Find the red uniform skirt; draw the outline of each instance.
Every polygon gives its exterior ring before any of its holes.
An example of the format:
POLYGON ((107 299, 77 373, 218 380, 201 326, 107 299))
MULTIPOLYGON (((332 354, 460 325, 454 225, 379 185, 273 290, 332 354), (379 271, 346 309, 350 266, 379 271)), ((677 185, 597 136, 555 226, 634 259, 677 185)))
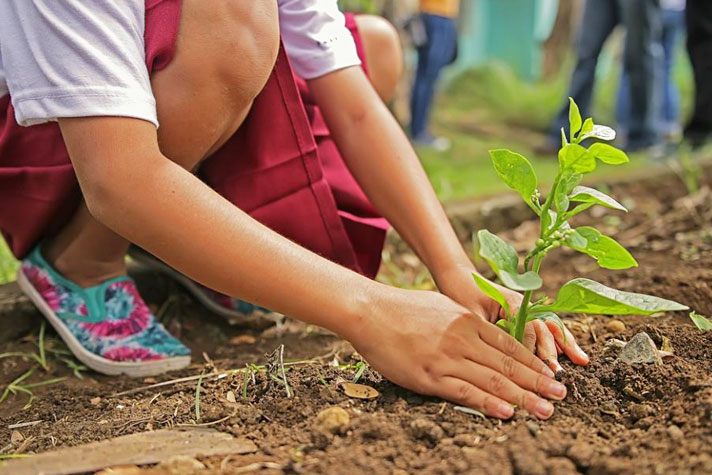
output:
MULTIPOLYGON (((270 228, 318 254, 371 277, 378 271, 387 223, 373 208, 347 168, 331 136, 319 109, 310 98, 305 82, 294 74, 282 48, 273 72, 243 125, 225 145, 202 164, 199 173, 206 183, 237 206, 270 228)), ((55 122, 22 128, 16 123, 10 96, 0 97, 0 230, 16 257, 22 258, 38 241, 62 228, 72 216, 82 196, 58 126, 55 122)), ((145 41, 147 66, 151 74, 166 67, 172 59, 179 25, 181 0, 146 0, 145 41)), ((353 34, 361 57, 365 64, 362 46, 353 16, 347 15, 347 25, 353 34)))

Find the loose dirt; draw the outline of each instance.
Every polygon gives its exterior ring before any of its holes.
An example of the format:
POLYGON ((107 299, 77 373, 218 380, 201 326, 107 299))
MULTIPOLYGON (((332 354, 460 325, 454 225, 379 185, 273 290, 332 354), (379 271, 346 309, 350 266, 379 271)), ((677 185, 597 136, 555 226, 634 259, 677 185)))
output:
MULTIPOLYGON (((454 405, 399 389, 366 369, 358 381, 381 392, 375 400, 347 398, 338 383, 354 379, 360 359, 348 344, 317 328, 291 323, 283 327, 250 332, 226 325, 203 311, 169 282, 139 274, 139 281, 172 330, 194 349, 194 366, 184 371, 146 380, 106 377, 83 371, 81 381, 62 362, 51 356, 50 372, 36 371, 36 380, 67 375, 66 381, 36 389, 33 404, 25 410, 27 395, 11 396, 0 405, 0 454, 40 452, 139 432, 197 424, 255 442, 258 451, 252 454, 201 458, 206 473, 438 473, 533 474, 712 473, 712 333, 699 332, 684 313, 652 317, 623 317, 613 326, 609 317, 569 317, 567 323, 593 361, 587 368, 562 361, 569 397, 559 404, 552 419, 543 423, 520 411, 512 421, 502 422, 456 411, 454 405), (287 398, 284 383, 259 372, 245 379, 242 373, 231 373, 219 379, 205 377, 199 393, 200 421, 195 414, 197 380, 120 395, 116 393, 182 377, 226 372, 252 363, 265 364, 265 355, 283 343, 288 361, 287 379, 294 397, 287 398), (618 361, 608 339, 627 339, 645 330, 658 345, 674 350, 660 365, 627 365, 618 361), (34 425, 11 430, 7 426, 36 421, 34 425), (343 408, 324 415, 317 414, 330 407, 343 408)), ((712 316, 712 194, 707 187, 690 196, 673 174, 636 183, 612 185, 610 192, 632 211, 626 217, 609 211, 581 218, 622 241, 638 259, 640 268, 624 271, 600 271, 588 257, 564 251, 555 254, 545 263, 544 276, 550 290, 574 276, 584 276, 624 290, 644 292, 681 301, 704 315, 712 316)), ((395 237, 390 240, 381 279, 424 288, 432 285, 421 265, 395 237)), ((0 361, 0 390, 33 365, 32 361, 3 357, 0 361)), ((501 234, 523 249, 537 236, 535 222, 524 222, 501 234)), ((0 352, 35 352, 36 330, 28 338, 0 343, 0 352)), ((144 473, 171 473, 166 467, 144 468, 144 473)), ((12 325, 13 314, 0 316, 1 325, 12 325)))

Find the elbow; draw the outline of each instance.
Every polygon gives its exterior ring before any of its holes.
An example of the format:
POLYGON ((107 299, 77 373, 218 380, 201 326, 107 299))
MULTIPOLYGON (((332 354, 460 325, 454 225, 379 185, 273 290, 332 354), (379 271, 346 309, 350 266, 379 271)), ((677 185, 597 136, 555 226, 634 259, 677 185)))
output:
POLYGON ((106 226, 111 227, 120 208, 122 192, 119 188, 122 180, 99 173, 88 179, 80 179, 80 185, 84 201, 90 214, 98 221, 106 226))

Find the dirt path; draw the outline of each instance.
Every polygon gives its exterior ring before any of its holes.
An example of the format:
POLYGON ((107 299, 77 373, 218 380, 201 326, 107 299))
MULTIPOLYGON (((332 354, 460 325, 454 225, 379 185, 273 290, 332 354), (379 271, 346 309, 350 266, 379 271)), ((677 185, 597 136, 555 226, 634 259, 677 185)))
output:
MULTIPOLYGON (((295 324, 278 329, 248 332, 226 326, 203 312, 188 299, 178 296, 172 284, 150 278, 149 298, 169 321, 169 327, 193 347, 195 365, 188 370, 155 379, 108 378, 82 371, 78 380, 66 364, 51 356, 49 372, 37 371, 37 380, 67 375, 67 380, 35 390, 35 402, 26 410, 27 395, 11 396, 0 405, 0 454, 40 452, 140 432, 195 423, 196 380, 115 396, 120 392, 176 378, 243 368, 250 363, 264 364, 264 355, 284 343, 287 358, 298 362, 289 368, 287 378, 294 397, 286 398, 285 386, 259 372, 246 383, 242 373, 201 381, 200 399, 201 424, 255 442, 258 451, 251 454, 202 458, 206 473, 253 473, 281 473, 289 470, 306 473, 466 473, 519 474, 712 473, 712 333, 698 332, 684 313, 650 318, 622 317, 626 329, 611 331, 608 318, 569 319, 569 325, 593 360, 585 369, 563 362, 569 395, 549 422, 538 422, 522 412, 506 424, 457 411, 451 405, 397 388, 366 369, 359 380, 382 393, 378 399, 367 401, 349 398, 338 388, 338 382, 354 378, 359 360, 348 344, 318 329, 295 324), (675 353, 660 365, 629 366, 618 361, 606 343, 610 338, 626 339, 645 330, 659 347, 668 340, 675 353), (331 406, 345 409, 349 421, 336 417, 330 427, 316 414, 331 406), (30 422, 35 424, 12 430, 8 426, 30 422), (203 350, 210 358, 204 365, 203 350)), ((637 257, 641 268, 615 272, 597 270, 587 257, 563 251, 546 263, 545 280, 553 288, 575 275, 588 277, 625 290, 646 292, 684 302, 703 314, 712 315, 712 195, 707 188, 688 198, 677 180, 669 176, 641 183, 615 186, 611 193, 632 210, 626 218, 610 212, 594 217, 606 233, 617 236, 637 257)), ((382 278, 429 287, 425 272, 402 245, 393 239, 387 250, 395 266, 384 266, 382 278)), ((0 363, 0 390, 34 364, 21 358, 1 358, 0 363)), ((532 221, 502 234, 522 247, 536 237, 532 221)), ((35 336, 0 343, 0 351, 35 352, 35 336)), ((0 316, 0 325, 12 325, 12 315, 0 316)), ((151 473, 169 473, 154 468, 151 473)))

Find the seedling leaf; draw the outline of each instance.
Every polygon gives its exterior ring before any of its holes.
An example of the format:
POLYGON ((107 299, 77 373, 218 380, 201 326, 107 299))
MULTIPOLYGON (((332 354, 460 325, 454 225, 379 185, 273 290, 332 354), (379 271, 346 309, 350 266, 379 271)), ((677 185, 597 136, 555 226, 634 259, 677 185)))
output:
POLYGON ((581 130, 582 126, 582 118, 578 107, 573 98, 569 97, 570 104, 569 113, 570 132, 571 142, 573 142, 576 134, 581 130))
POLYGON ((704 316, 699 314, 693 311, 688 315, 694 324, 699 330, 704 332, 712 330, 712 323, 709 319, 704 316))
POLYGON ((566 283, 559 291, 556 299, 552 304, 535 307, 537 313, 549 311, 554 312, 584 313, 608 315, 650 315, 658 312, 684 310, 689 308, 676 302, 648 295, 625 292, 610 288, 589 279, 577 278, 566 283))
POLYGON ((478 237, 480 245, 479 254, 486 260, 505 286, 511 289, 520 291, 535 290, 542 286, 541 278, 535 273, 530 271, 523 274, 518 274, 518 256, 515 250, 507 243, 498 237, 486 230, 482 230, 478 232, 478 237))
POLYGON ((605 163, 613 165, 623 164, 629 162, 629 159, 626 153, 610 145, 603 143, 594 143, 588 150, 591 155, 605 163))
POLYGON ((576 229, 576 234, 584 238, 586 242, 586 246, 581 246, 579 242, 574 242, 574 239, 567 240, 567 245, 579 252, 586 254, 595 259, 600 267, 613 270, 618 270, 627 269, 638 266, 637 262, 627 250, 615 240, 603 234, 592 227, 580 227, 576 229))
POLYGON ((549 320, 554 321, 561 330, 562 334, 566 339, 566 328, 563 322, 558 315, 552 312, 542 312, 538 313, 531 314, 527 316, 527 322, 535 320, 540 320, 544 322, 549 320))
POLYGON ((499 176, 508 187, 518 192, 525 201, 529 202, 537 187, 537 178, 531 163, 522 155, 503 149, 489 151, 494 166, 499 176))
POLYGON ((572 143, 572 144, 567 145, 560 150, 558 156, 561 170, 569 170, 575 173, 582 174, 589 173, 595 170, 596 166, 596 159, 588 150, 580 145, 572 143))
POLYGON ((628 210, 620 203, 611 197, 595 189, 583 186, 577 186, 572 190, 570 200, 574 202, 593 203, 612 209, 627 212, 628 210))
POLYGON ((579 136, 579 142, 583 140, 586 136, 592 132, 594 128, 594 123, 592 118, 587 118, 584 122, 581 129, 579 136))
POLYGON ((490 298, 496 301, 504 310, 506 315, 510 317, 510 310, 508 302, 503 294, 490 282, 479 275, 473 272, 473 277, 477 285, 482 291, 486 295, 490 298))
POLYGON ((581 141, 592 138, 608 141, 612 141, 616 138, 616 134, 615 130, 607 126, 601 125, 594 125, 592 130, 590 132, 582 133, 579 140, 581 141))
POLYGON ((496 325, 504 330, 508 333, 510 332, 510 328, 511 328, 509 321, 505 319, 501 319, 496 322, 496 325))

